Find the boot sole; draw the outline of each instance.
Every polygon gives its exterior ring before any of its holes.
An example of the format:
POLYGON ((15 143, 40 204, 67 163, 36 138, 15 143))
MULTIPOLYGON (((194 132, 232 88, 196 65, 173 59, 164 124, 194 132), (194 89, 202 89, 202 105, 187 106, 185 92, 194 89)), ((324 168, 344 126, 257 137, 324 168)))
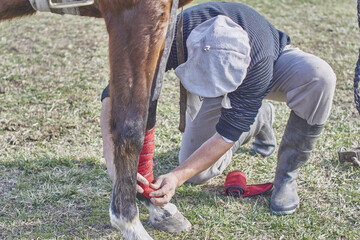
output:
POLYGON ((273 213, 277 215, 288 215, 294 213, 299 206, 296 207, 296 208, 288 210, 274 210, 271 206, 270 208, 272 212, 273 213))

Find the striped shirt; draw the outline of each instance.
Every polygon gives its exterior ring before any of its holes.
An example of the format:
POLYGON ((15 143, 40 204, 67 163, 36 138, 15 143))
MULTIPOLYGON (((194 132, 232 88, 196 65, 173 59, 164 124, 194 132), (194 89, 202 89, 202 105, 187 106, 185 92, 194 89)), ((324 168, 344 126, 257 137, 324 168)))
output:
MULTIPOLYGON (((230 17, 233 21, 237 23, 248 33, 251 50, 250 55, 251 61, 247 71, 247 75, 242 83, 235 91, 228 94, 233 108, 229 109, 222 108, 221 115, 216 127, 217 132, 224 137, 233 141, 237 141, 241 134, 250 130, 250 127, 253 123, 260 107, 263 99, 268 93, 272 84, 273 66, 286 45, 290 44, 290 38, 284 33, 278 30, 253 9, 243 4, 227 2, 207 2, 184 10, 183 31, 183 41, 186 61, 187 57, 186 41, 189 35, 194 28, 203 22, 219 15, 224 15, 230 17)), ((176 46, 176 38, 173 43, 166 70, 174 69, 178 66, 176 46)))

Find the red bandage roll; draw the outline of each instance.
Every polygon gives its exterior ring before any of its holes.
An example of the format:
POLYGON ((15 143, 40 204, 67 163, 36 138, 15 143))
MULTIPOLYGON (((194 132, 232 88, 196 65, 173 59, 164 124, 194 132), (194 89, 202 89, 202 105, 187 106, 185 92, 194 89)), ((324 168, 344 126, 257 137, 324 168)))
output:
MULTIPOLYGON (((145 135, 143 147, 139 157, 138 172, 140 174, 146 178, 149 182, 149 183, 153 183, 154 182, 153 171, 153 159, 155 147, 154 135, 154 131, 155 127, 146 132, 145 135)), ((137 183, 144 189, 143 195, 148 198, 152 198, 148 195, 155 190, 151 188, 150 189, 149 185, 145 185, 141 183, 137 183)))
POLYGON ((225 183, 225 194, 229 196, 239 197, 243 195, 245 193, 246 189, 246 178, 245 174, 238 170, 236 170, 234 171, 229 173, 226 178, 225 183))
POLYGON ((251 185, 247 186, 246 183, 246 178, 245 174, 238 170, 229 173, 226 178, 225 183, 225 194, 229 196, 240 197, 240 196, 245 197, 253 196, 261 194, 269 191, 272 190, 273 184, 274 183, 270 183, 251 185))

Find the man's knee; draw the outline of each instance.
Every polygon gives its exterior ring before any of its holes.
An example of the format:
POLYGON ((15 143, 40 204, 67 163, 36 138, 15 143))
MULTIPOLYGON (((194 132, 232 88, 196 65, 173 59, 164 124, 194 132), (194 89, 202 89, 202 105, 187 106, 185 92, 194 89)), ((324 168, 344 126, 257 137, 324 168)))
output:
POLYGON ((336 76, 333 70, 328 63, 323 60, 321 60, 321 61, 317 67, 317 69, 314 74, 319 80, 319 87, 323 86, 322 87, 323 91, 331 93, 333 93, 335 89, 336 83, 336 76))
POLYGON ((297 86, 287 93, 287 103, 290 108, 296 112, 296 114, 307 121, 309 125, 323 124, 327 121, 330 111, 334 94, 336 82, 336 75, 327 62, 313 55, 307 54, 299 67, 297 67, 298 71, 298 79, 297 86))
POLYGON ((319 96, 330 95, 332 96, 335 89, 336 81, 336 76, 333 70, 329 64, 320 58, 314 56, 308 63, 303 72, 304 72, 304 77, 307 77, 309 82, 311 82, 311 91, 315 93, 316 95, 314 96, 319 96))

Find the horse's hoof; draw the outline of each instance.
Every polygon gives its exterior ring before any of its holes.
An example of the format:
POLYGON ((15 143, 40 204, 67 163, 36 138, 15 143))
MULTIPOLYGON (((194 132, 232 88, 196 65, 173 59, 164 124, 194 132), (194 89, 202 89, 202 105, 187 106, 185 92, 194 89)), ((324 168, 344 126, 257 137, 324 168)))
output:
POLYGON ((129 240, 153 240, 149 234, 148 234, 138 218, 138 216, 133 219, 133 221, 129 222, 128 221, 124 221, 122 217, 116 217, 112 212, 110 208, 110 219, 112 227, 113 227, 120 231, 124 239, 129 240))
POLYGON ((159 230, 167 232, 174 233, 190 230, 192 225, 191 224, 178 210, 175 214, 158 222, 153 222, 151 223, 153 227, 159 230))

